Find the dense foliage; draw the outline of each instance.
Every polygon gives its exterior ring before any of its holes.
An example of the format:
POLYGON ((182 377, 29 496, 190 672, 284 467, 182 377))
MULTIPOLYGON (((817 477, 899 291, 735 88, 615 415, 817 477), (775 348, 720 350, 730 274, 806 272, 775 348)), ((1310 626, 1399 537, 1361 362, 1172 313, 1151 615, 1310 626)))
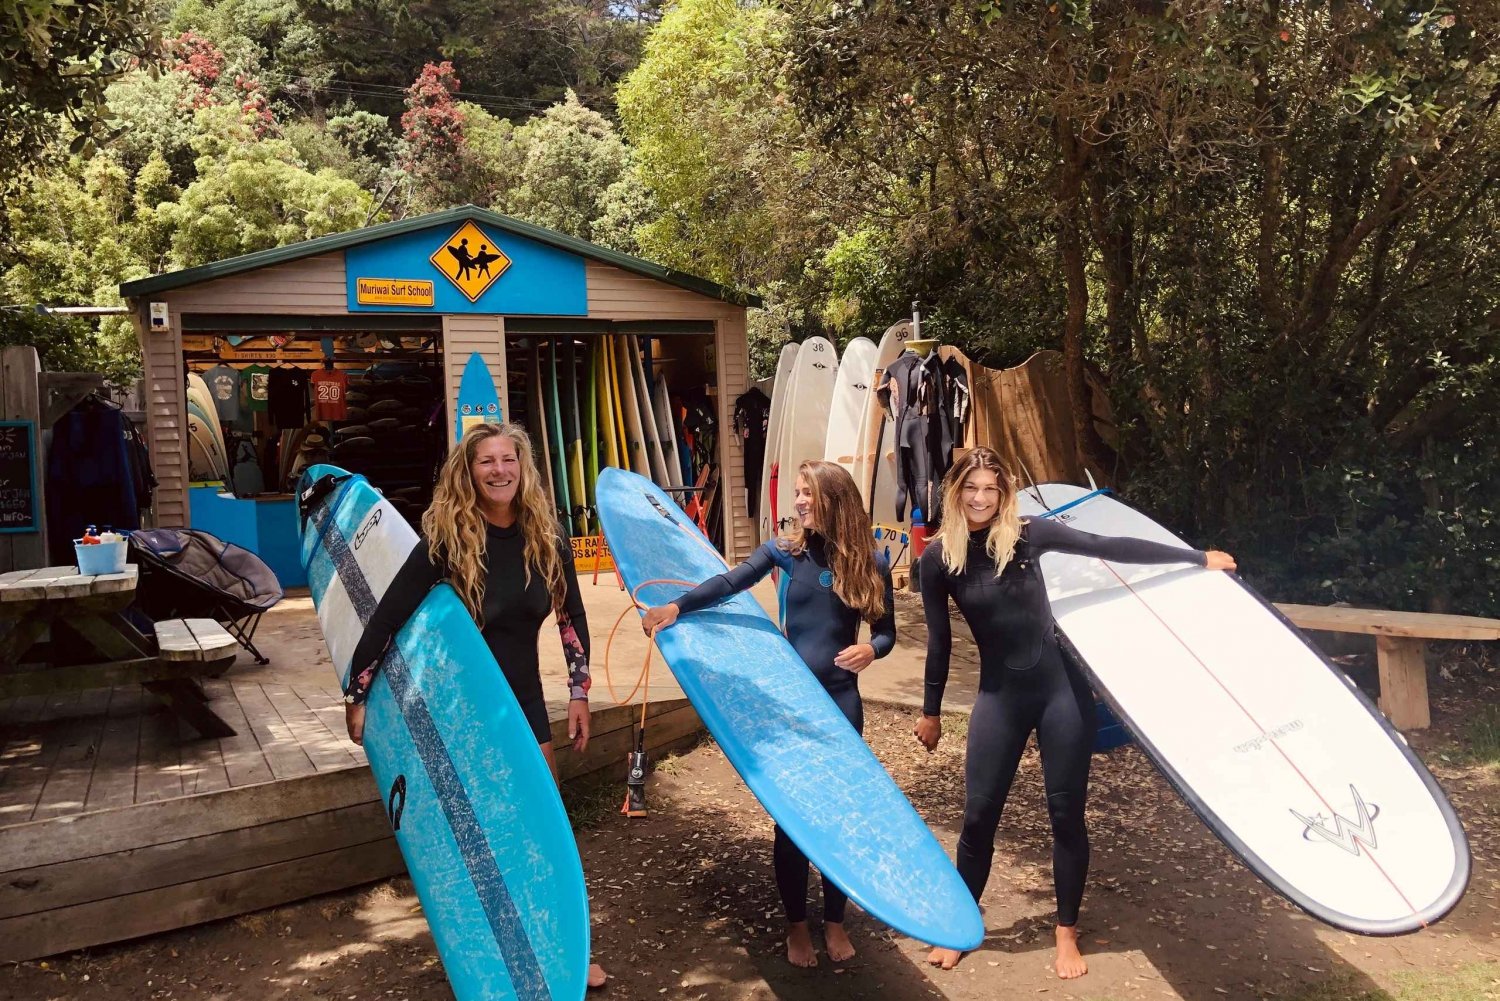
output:
MULTIPOLYGON (((1039 347, 1062 349, 1077 394, 1090 367, 1110 385, 1119 433, 1101 441, 1076 407, 1086 461, 1189 536, 1236 550, 1250 575, 1281 597, 1500 614, 1500 526, 1493 497, 1500 473, 1500 271, 1492 235, 1500 222, 1499 13, 1493 0, 1451 9, 1431 0, 1224 3, 1219 0, 779 0, 680 0, 661 9, 584 0, 407 6, 390 0, 113 0, 103 3, 25 5, 39 19, 108 11, 88 37, 59 30, 50 55, 32 24, 0 46, 28 57, 0 71, 0 101, 25 103, 27 139, 7 138, 14 187, 0 206, 0 297, 11 303, 112 303, 119 280, 468 201, 763 294, 769 306, 751 317, 753 366, 764 376, 786 337, 874 335, 921 299, 932 330, 988 366, 1015 365, 1039 347)), ((0 311, 0 338, 40 343, 54 363, 134 365, 128 330, 0 311)))

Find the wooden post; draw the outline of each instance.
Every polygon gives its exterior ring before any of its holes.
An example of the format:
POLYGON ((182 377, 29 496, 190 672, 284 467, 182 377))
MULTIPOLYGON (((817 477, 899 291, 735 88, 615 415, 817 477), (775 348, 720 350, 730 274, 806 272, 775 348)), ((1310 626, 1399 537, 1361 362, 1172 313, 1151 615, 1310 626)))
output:
POLYGON ((0 572, 40 568, 46 565, 45 532, 45 515, 46 505, 43 487, 45 479, 45 451, 42 438, 51 427, 42 424, 39 376, 41 372, 38 354, 33 346, 13 346, 0 350, 0 419, 33 421, 36 425, 35 458, 35 492, 38 532, 0 534, 0 572))
POLYGON ((1380 692, 1380 706, 1394 727, 1400 730, 1424 729, 1430 726, 1430 716, 1425 657, 1426 641, 1420 638, 1376 635, 1380 692))

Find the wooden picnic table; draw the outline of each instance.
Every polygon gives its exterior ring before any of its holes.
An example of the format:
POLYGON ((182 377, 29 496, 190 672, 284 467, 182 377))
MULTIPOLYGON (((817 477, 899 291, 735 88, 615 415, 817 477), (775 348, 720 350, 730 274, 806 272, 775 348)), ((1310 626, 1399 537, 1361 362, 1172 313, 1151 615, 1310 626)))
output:
POLYGON ((1380 686, 1380 707, 1397 729, 1419 729, 1429 727, 1431 722, 1426 671, 1426 644, 1429 639, 1500 641, 1500 619, 1471 616, 1349 607, 1278 604, 1279 610, 1300 629, 1364 634, 1375 636, 1380 686))
POLYGON ((156 623, 151 636, 141 631, 124 613, 134 598, 139 569, 129 564, 121 574, 81 575, 76 566, 56 567, 0 573, 0 699, 139 683, 166 701, 170 708, 206 737, 232 737, 236 732, 210 708, 198 678, 220 676, 235 659, 235 640, 213 620, 172 620, 156 623))

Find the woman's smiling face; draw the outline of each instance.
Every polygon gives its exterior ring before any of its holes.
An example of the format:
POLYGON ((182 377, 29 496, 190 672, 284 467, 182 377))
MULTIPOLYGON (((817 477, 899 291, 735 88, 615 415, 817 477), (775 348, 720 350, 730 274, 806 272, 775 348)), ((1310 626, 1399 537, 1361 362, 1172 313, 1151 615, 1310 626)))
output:
POLYGON ((518 493, 520 474, 519 456, 515 442, 505 435, 493 435, 478 443, 470 468, 474 489, 482 505, 490 507, 507 508, 514 502, 518 493))
POLYGON ((970 531, 986 528, 998 514, 1000 501, 1000 489, 998 477, 993 470, 979 468, 973 470, 966 476, 960 492, 960 500, 970 531))

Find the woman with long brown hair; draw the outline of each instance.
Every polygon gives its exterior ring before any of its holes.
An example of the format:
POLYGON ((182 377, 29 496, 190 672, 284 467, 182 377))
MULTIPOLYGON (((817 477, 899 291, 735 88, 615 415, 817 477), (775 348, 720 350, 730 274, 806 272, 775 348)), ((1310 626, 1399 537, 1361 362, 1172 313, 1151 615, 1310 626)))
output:
MULTIPOLYGON (((968 728, 965 813, 955 864, 977 902, 988 880, 999 820, 1028 739, 1036 731, 1053 835, 1053 861, 1057 914, 1055 971, 1066 980, 1088 971, 1078 947, 1077 922, 1090 857, 1084 808, 1096 721, 1093 692, 1077 667, 1061 653, 1038 560, 1046 552, 1070 553, 1135 564, 1191 563, 1217 570, 1236 569, 1228 553, 1185 549, 1132 538, 1108 538, 1077 531, 1051 518, 1020 518, 1016 483, 993 449, 979 446, 951 467, 944 481, 942 527, 921 558, 918 571, 928 637, 923 714, 914 735, 931 752, 941 739, 941 706, 951 652, 950 597, 958 607, 973 634, 980 656, 980 683, 968 728)), ((928 962, 951 970, 961 958, 957 951, 934 948, 928 962)))
MULTIPOLYGON (((366 701, 376 668, 389 642, 435 584, 447 580, 472 615, 518 701, 548 763, 557 775, 550 723, 540 675, 537 637, 548 614, 555 615, 568 668, 568 736, 577 752, 585 749, 589 739, 589 633, 568 542, 543 487, 526 431, 516 424, 479 424, 465 433, 442 467, 431 505, 422 517, 420 541, 391 582, 352 656, 349 686, 345 694, 347 727, 352 740, 362 742, 366 701)), ((590 965, 588 985, 601 987, 607 977, 597 965, 590 965)))
MULTIPOLYGON (((876 659, 887 655, 895 644, 894 603, 889 567, 875 548, 870 525, 855 484, 847 470, 834 463, 811 459, 799 466, 794 499, 796 521, 787 535, 764 544, 738 567, 705 582, 672 603, 648 609, 642 621, 647 636, 672 625, 679 615, 706 608, 749 588, 778 568, 783 630, 796 651, 856 729, 862 733, 863 716, 857 676, 876 659), (861 622, 870 625, 869 641, 857 643, 861 622)), ((776 879, 788 923, 787 956, 793 965, 809 967, 818 963, 806 919, 809 864, 806 857, 778 826, 775 830, 773 856, 776 879)), ((834 963, 847 962, 856 952, 843 927, 846 896, 824 878, 824 942, 834 963)))

